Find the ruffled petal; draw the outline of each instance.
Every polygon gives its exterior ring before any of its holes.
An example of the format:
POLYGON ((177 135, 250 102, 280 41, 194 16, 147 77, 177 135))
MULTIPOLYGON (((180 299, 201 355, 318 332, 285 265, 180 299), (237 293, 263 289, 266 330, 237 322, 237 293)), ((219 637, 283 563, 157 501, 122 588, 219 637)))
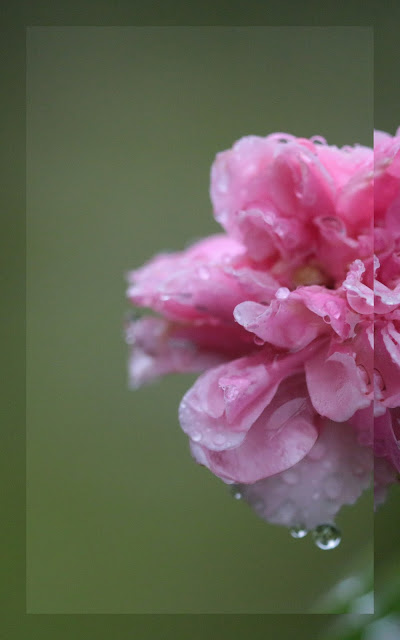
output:
POLYGON ((373 466, 372 450, 359 444, 355 432, 349 424, 325 421, 318 438, 306 456, 286 471, 247 486, 239 486, 244 498, 257 512, 260 517, 272 523, 293 527, 300 526, 310 530, 320 524, 333 522, 336 514, 344 504, 353 504, 370 484, 373 466))
POLYGON ((229 482, 252 483, 280 472, 293 466, 306 455, 318 436, 317 417, 308 399, 303 376, 292 378, 281 385, 278 391, 267 407, 253 424, 243 440, 238 446, 225 450, 216 451, 201 446, 201 452, 198 445, 192 448, 193 455, 201 464, 205 464, 214 474, 229 482))
POLYGON ((307 385, 311 400, 315 409, 320 415, 339 422, 349 420, 358 410, 368 407, 371 403, 368 385, 364 375, 364 371, 360 370, 355 361, 355 355, 351 347, 344 345, 331 344, 326 346, 306 362, 305 367, 307 385))

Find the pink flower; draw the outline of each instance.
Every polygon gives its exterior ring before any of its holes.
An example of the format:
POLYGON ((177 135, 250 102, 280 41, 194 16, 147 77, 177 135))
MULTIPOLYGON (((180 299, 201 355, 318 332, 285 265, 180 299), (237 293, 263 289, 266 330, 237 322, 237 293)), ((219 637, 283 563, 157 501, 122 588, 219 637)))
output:
POLYGON ((308 140, 285 134, 243 137, 231 149, 218 154, 211 170, 211 198, 216 218, 226 232, 201 241, 179 253, 161 254, 128 275, 128 297, 135 306, 149 307, 160 315, 144 317, 127 325, 127 338, 133 346, 130 362, 130 380, 134 388, 168 372, 197 371, 202 374, 180 402, 179 419, 195 459, 227 483, 239 485, 239 491, 264 519, 280 524, 313 528, 322 523, 331 523, 343 504, 352 504, 369 485, 375 455, 378 471, 375 476, 378 503, 384 499, 385 490, 400 468, 400 129, 395 138, 377 131, 375 151, 359 145, 338 149, 316 136, 308 140))

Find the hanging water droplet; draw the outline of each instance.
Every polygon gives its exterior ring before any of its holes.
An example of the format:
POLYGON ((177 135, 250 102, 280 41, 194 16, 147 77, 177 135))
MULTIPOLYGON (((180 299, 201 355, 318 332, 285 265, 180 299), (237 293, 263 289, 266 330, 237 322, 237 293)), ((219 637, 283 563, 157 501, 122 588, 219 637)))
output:
POLYGON ((289 529, 290 534, 293 538, 300 539, 306 536, 308 532, 308 530, 303 525, 299 525, 293 527, 289 529))
POLYGON ((202 440, 202 435, 201 433, 197 431, 193 431, 190 436, 193 441, 196 442, 200 442, 201 438, 202 440))
POLYGON ((336 548, 340 544, 341 540, 341 534, 339 530, 333 525, 329 524, 323 524, 316 527, 313 532, 313 537, 315 545, 319 548, 323 550, 330 550, 336 548))
POLYGON ((254 343, 259 346, 263 346, 265 343, 265 341, 261 338, 257 336, 256 335, 253 339, 254 343))
POLYGON ((243 498, 243 495, 240 489, 240 485, 236 484, 232 484, 230 487, 230 491, 232 496, 237 500, 239 500, 243 498))

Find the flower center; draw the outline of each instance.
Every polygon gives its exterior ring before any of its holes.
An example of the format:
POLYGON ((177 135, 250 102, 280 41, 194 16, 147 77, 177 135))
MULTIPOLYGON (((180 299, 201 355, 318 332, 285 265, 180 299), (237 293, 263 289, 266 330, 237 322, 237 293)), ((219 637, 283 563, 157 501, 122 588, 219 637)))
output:
POLYGON ((327 277, 318 267, 311 265, 306 265, 296 270, 293 275, 293 281, 296 286, 319 285, 327 285, 328 281, 327 277))

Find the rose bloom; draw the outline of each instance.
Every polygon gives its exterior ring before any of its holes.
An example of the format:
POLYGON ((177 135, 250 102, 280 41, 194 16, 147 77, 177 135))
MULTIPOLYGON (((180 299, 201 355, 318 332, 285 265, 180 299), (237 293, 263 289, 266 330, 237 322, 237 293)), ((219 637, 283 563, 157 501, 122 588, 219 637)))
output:
POLYGON ((135 306, 150 308, 156 313, 127 324, 127 341, 132 345, 129 366, 131 386, 135 388, 169 372, 201 372, 199 377, 180 402, 179 419, 195 460, 238 491, 266 521, 293 527, 313 528, 323 523, 332 523, 342 505, 354 503, 369 484, 375 466, 376 503, 383 502, 388 485, 396 481, 400 465, 400 129, 395 137, 377 131, 374 149, 359 145, 336 148, 317 135, 309 139, 278 133, 264 137, 248 136, 237 141, 230 150, 218 153, 212 167, 210 195, 216 220, 221 224, 224 232, 204 239, 178 253, 160 253, 146 264, 128 274, 128 298, 135 306))

